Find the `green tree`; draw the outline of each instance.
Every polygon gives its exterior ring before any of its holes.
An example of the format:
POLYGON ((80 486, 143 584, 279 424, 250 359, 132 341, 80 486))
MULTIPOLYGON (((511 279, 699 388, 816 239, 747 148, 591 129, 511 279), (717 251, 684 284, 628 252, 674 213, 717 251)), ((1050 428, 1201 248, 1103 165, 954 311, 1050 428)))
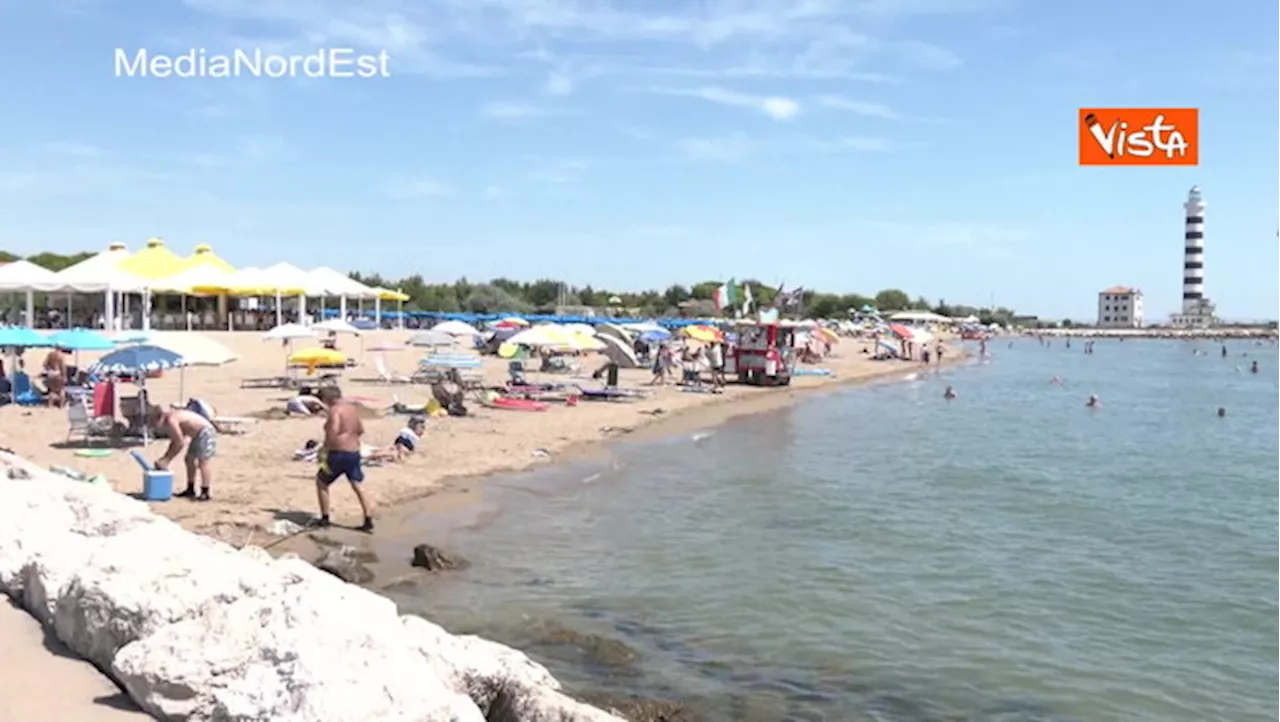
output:
POLYGON ((891 288, 882 290, 876 294, 874 304, 879 311, 889 311, 904 310, 909 308, 911 304, 909 296, 903 291, 891 288))

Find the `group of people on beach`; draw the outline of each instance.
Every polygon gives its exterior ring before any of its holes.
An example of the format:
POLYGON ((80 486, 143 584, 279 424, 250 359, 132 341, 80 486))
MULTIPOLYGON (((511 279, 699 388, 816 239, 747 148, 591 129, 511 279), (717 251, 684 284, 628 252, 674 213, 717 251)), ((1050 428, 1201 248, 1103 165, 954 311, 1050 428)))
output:
MULTIPOLYGON (((365 429, 357 404, 343 397, 339 386, 329 384, 314 391, 315 405, 308 405, 307 414, 324 416, 323 437, 316 455, 319 466, 315 478, 319 515, 313 525, 324 528, 331 525, 330 487, 338 480, 346 478, 362 508, 363 522, 356 530, 372 534, 374 524, 371 505, 361 484, 365 481, 363 439, 365 429)), ((156 470, 166 470, 183 452, 187 478, 186 489, 175 496, 209 502, 213 480, 213 460, 217 452, 218 430, 210 414, 196 399, 186 406, 166 409, 152 404, 148 409, 148 424, 157 431, 167 434, 169 443, 163 455, 154 462, 156 470)), ((372 457, 382 459, 400 459, 416 450, 425 427, 425 417, 413 416, 392 443, 390 449, 374 453, 372 457)))

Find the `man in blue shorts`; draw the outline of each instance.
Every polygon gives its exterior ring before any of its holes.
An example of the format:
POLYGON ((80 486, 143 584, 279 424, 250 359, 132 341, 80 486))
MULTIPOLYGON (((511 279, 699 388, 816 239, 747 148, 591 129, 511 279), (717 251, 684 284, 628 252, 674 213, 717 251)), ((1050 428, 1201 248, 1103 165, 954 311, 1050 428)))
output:
POLYGON ((340 388, 328 385, 317 392, 320 399, 329 410, 324 427, 324 439, 319 456, 320 466, 316 478, 320 517, 316 525, 323 527, 330 526, 330 504, 329 487, 340 478, 346 477, 360 504, 365 519, 357 530, 372 533, 374 527, 370 507, 361 487, 364 477, 361 461, 361 444, 364 428, 356 406, 342 399, 340 388))

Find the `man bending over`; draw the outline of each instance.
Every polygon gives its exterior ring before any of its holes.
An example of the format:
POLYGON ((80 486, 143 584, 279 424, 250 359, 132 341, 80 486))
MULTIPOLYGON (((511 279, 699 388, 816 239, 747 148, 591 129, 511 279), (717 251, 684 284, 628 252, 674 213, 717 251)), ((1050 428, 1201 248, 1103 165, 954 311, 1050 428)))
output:
POLYGON ((186 445, 185 463, 187 478, 187 488, 176 496, 209 502, 212 477, 211 462, 217 452, 217 433, 213 423, 201 414, 185 408, 165 410, 158 406, 150 406, 149 417, 153 428, 167 432, 170 442, 165 454, 153 464, 157 470, 166 470, 186 445), (201 485, 198 497, 195 488, 197 469, 200 477, 201 485))
POLYGON ((317 492, 320 515, 317 525, 323 527, 330 526, 330 499, 329 488, 337 480, 345 476, 355 494, 363 512, 364 522, 357 530, 371 533, 374 527, 370 507, 361 487, 364 477, 361 461, 361 439, 365 431, 357 407, 342 398, 340 389, 335 386, 325 386, 318 393, 320 401, 329 409, 324 426, 324 438, 319 456, 320 468, 316 477, 317 492))

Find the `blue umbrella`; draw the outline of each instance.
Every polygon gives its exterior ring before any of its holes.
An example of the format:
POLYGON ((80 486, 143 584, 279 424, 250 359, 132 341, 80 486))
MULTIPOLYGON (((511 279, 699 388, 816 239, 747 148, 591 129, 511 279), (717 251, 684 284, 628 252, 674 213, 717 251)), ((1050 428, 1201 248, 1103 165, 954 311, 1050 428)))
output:
POLYGON ((48 338, 30 328, 24 327, 6 327, 0 329, 0 347, 17 348, 51 347, 53 345, 48 338))
POLYGON ((640 334, 639 340, 646 343, 658 343, 671 339, 671 333, 664 329, 651 329, 640 334))
POLYGON ((123 347, 107 354, 89 367, 88 372, 92 375, 143 375, 152 372, 185 366, 185 362, 182 356, 170 350, 154 346, 139 345, 123 347))
POLYGON ((91 330, 79 328, 52 333, 48 337, 49 342, 54 346, 75 352, 109 350, 116 348, 111 340, 100 334, 91 330))

